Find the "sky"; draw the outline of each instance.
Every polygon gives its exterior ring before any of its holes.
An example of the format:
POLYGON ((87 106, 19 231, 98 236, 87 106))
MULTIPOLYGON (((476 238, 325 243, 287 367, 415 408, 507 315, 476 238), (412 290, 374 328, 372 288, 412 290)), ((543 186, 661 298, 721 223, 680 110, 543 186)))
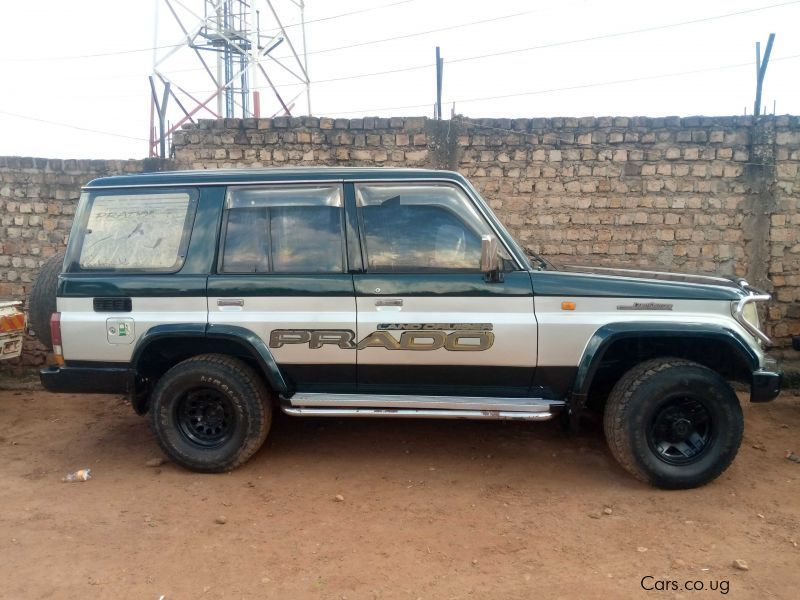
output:
MULTIPOLYGON (((440 45, 443 58, 443 114, 454 112, 471 118, 496 117, 723 115, 752 114, 755 91, 755 42, 761 41, 763 55, 769 33, 776 35, 762 96, 768 112, 800 114, 800 36, 795 35, 800 18, 800 0, 680 0, 662 1, 604 0, 525 1, 521 0, 306 0, 305 15, 312 116, 342 117, 432 115, 435 92, 435 47, 440 45)), ((214 87, 191 48, 182 45, 182 33, 164 0, 45 0, 18 2, 2 2, 4 29, 0 41, 0 71, 3 81, 0 97, 0 155, 64 158, 141 158, 147 156, 150 121, 150 91, 148 78, 157 59, 162 75, 196 98, 207 99, 214 87)), ((295 116, 309 114, 304 84, 276 62, 263 63, 276 88, 295 116)), ((293 0, 272 0, 297 52, 304 49, 299 10, 293 0)), ((203 13, 204 0, 170 0, 189 30, 197 23, 190 13, 203 13)), ((254 83, 261 91, 261 116, 270 116, 282 109, 262 76, 254 83)), ((278 34, 266 0, 255 0, 265 35, 278 34)), ((270 53, 288 67, 293 63, 286 40, 270 53)), ((172 100, 167 120, 174 125, 183 115, 172 100)), ((187 109, 194 102, 178 93, 187 109)), ((202 110, 195 117, 214 118, 202 110)))

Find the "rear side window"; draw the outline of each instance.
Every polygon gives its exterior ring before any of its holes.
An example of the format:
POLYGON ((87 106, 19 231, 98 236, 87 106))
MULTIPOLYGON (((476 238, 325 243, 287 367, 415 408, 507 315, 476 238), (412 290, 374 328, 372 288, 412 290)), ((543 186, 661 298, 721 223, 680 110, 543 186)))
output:
POLYGON ((229 190, 226 205, 227 215, 220 270, 225 273, 340 273, 344 271, 344 249, 342 195, 340 186, 319 185, 315 186, 277 186, 257 188, 237 188, 229 190))
POLYGON ((98 194, 89 196, 87 210, 88 214, 82 233, 78 263, 81 270, 178 271, 182 266, 185 256, 196 206, 195 195, 188 190, 163 192, 119 194, 98 194))

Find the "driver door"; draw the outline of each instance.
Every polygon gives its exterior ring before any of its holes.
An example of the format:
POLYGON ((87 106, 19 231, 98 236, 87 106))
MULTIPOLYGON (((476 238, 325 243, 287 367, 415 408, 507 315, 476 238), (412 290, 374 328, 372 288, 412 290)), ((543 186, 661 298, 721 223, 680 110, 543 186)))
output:
POLYGON ((357 375, 359 393, 483 396, 525 396, 530 389, 537 356, 537 331, 529 272, 520 269, 505 250, 501 249, 502 281, 489 282, 480 270, 481 236, 495 234, 464 190, 454 184, 412 181, 397 183, 360 183, 355 185, 355 207, 365 272, 354 274, 358 326, 357 375))

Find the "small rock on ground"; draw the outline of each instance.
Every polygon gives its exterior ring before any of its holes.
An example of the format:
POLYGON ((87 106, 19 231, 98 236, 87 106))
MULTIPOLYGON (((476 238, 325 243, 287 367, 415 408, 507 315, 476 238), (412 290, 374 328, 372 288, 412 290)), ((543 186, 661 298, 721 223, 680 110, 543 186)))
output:
POLYGON ((344 500, 344 496, 340 494, 337 494, 334 499, 335 499, 336 502, 343 502, 344 500))
POLYGON ((150 467, 158 467, 162 466, 165 462, 163 458, 159 457, 157 458, 153 458, 146 461, 145 466, 150 467))
POLYGON ((226 524, 227 522, 227 518, 223 515, 221 515, 217 517, 216 516, 215 523, 222 525, 226 524))
POLYGON ((747 562, 741 559, 737 559, 733 561, 733 567, 734 567, 739 570, 745 571, 749 570, 749 566, 748 566, 747 562))

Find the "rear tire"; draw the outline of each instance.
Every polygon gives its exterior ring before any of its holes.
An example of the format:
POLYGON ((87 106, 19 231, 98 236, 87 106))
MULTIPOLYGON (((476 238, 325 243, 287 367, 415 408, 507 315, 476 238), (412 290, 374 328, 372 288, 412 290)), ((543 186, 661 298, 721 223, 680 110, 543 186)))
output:
POLYGON ((158 382, 152 394, 150 411, 151 425, 160 446, 171 460, 193 471, 218 473, 232 470, 245 462, 262 446, 271 425, 271 405, 268 391, 262 379, 247 365, 232 357, 215 354, 206 354, 187 359, 170 369, 158 382))
POLYGON ((31 289, 28 301, 28 311, 30 327, 38 338, 48 349, 52 348, 52 341, 50 327, 50 316, 57 311, 57 293, 58 277, 61 273, 65 255, 65 251, 60 251, 49 258, 42 264, 31 289))
POLYGON ((613 388, 605 408, 604 421, 605 434, 612 454, 623 467, 638 479, 664 489, 688 489, 706 484, 724 472, 736 456, 743 434, 743 416, 739 400, 730 385, 717 373, 694 362, 672 358, 658 358, 641 363, 626 373, 613 388))

